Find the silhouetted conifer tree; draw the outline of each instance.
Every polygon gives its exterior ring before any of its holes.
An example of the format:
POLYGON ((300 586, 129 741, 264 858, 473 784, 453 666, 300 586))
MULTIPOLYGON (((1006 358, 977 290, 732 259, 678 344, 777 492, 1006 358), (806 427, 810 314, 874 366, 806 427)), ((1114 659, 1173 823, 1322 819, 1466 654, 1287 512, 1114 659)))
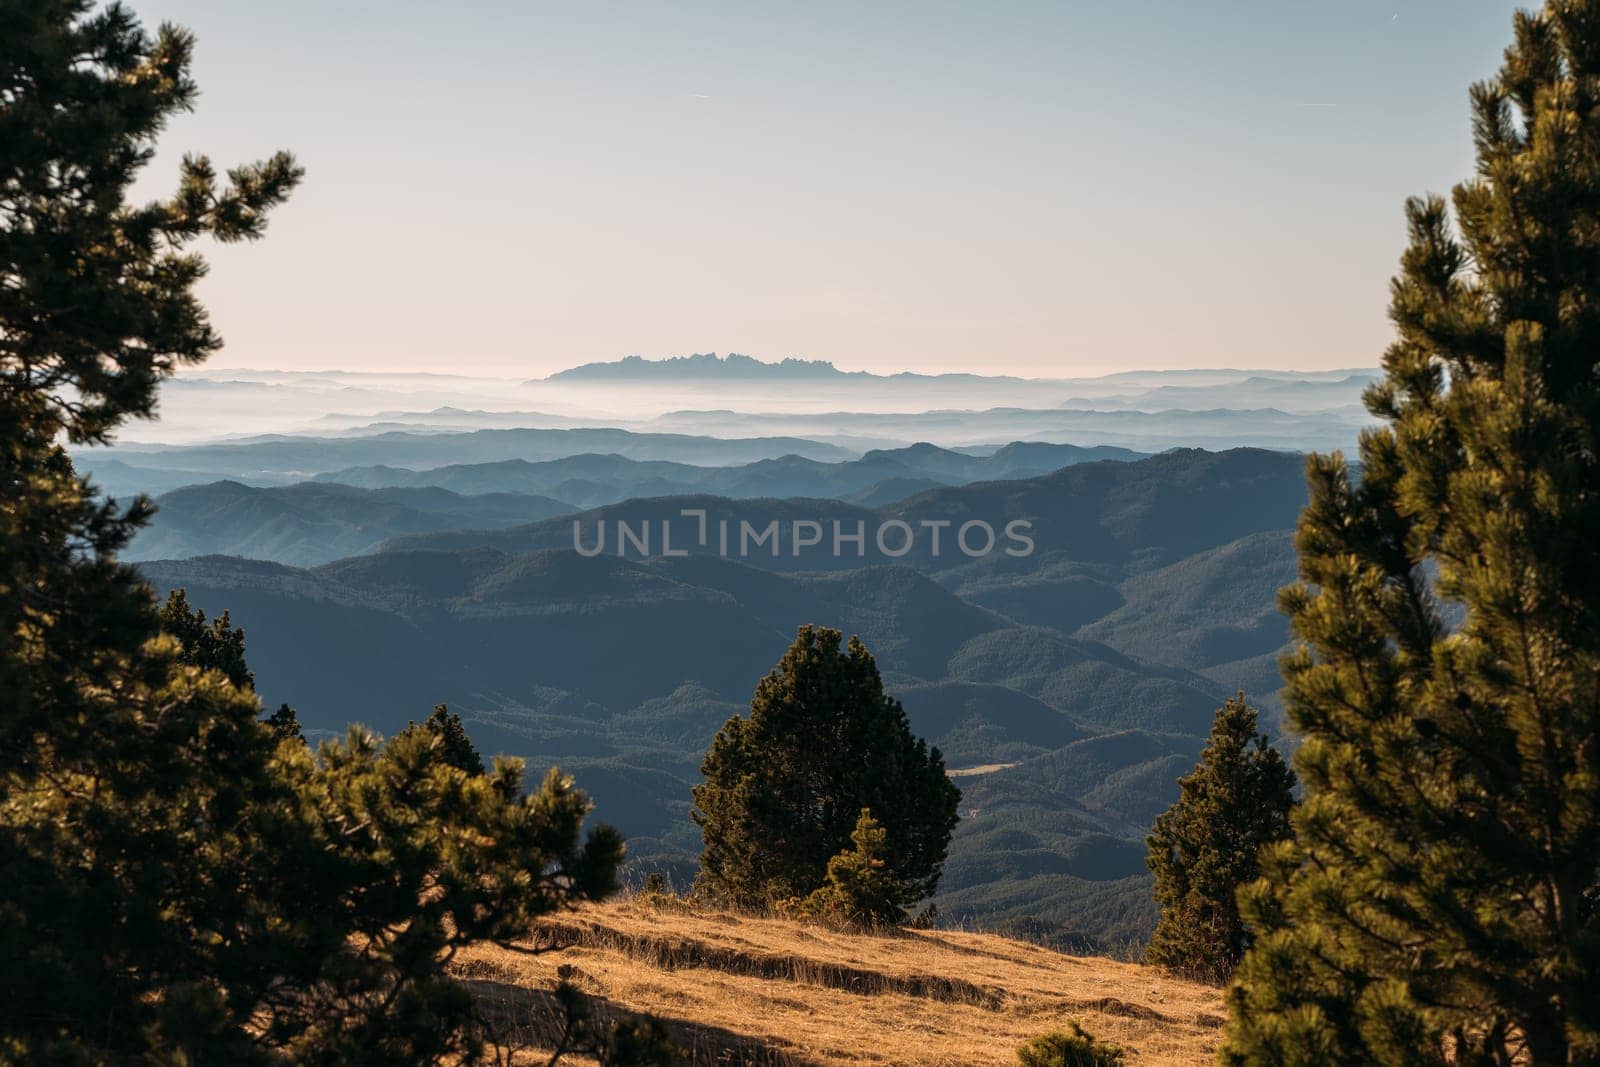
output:
MULTIPOLYGON (((190 606, 185 589, 172 590, 159 613, 158 623, 161 630, 179 640, 178 661, 205 670, 214 670, 224 675, 236 689, 254 691, 254 677, 245 660, 245 632, 233 626, 228 611, 208 623, 204 611, 190 606)), ((295 710, 284 702, 275 712, 264 720, 277 736, 304 740, 295 710)))
POLYGON ((946 775, 941 753, 913 735, 900 702, 885 695, 873 657, 855 637, 842 649, 839 631, 804 625, 774 671, 759 683, 748 716, 734 716, 720 729, 702 766, 705 782, 694 789, 694 817, 704 837, 699 887, 722 900, 740 906, 760 906, 810 894, 825 883, 830 859, 851 848, 861 809, 868 808, 886 833, 883 854, 887 871, 905 889, 907 904, 933 893, 956 821, 959 791, 946 775))
POLYGON ((304 742, 305 740, 295 709, 286 703, 282 703, 274 713, 263 721, 279 739, 294 739, 304 742))
POLYGON ((470 775, 483 774, 485 769, 481 756, 473 745, 458 714, 450 713, 446 704, 435 705, 431 716, 421 724, 410 722, 403 734, 419 730, 427 733, 439 748, 440 756, 444 761, 470 775))
POLYGON ((1288 814, 1293 805, 1294 775, 1282 757, 1257 730, 1257 712, 1245 703, 1242 693, 1217 710, 1209 739, 1194 770, 1179 781, 1180 799, 1157 819, 1148 843, 1147 863, 1155 878, 1155 898, 1162 912, 1146 954, 1146 961, 1189 976, 1214 979, 1230 975, 1248 943, 1235 898, 1239 889, 1259 877, 1261 850, 1289 836, 1288 814))
POLYGON ((227 612, 208 623, 205 612, 189 605, 185 589, 172 590, 159 613, 158 621, 162 631, 178 639, 180 646, 179 661, 206 670, 215 670, 222 674, 238 689, 254 690, 254 678, 245 661, 243 630, 234 627, 227 612))

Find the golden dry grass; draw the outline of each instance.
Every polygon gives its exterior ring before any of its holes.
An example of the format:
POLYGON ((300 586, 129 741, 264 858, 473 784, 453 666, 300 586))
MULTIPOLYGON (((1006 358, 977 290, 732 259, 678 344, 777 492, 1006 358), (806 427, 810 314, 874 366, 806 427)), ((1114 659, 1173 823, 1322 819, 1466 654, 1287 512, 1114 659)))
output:
MULTIPOLYGON (((1208 1063, 1219 1038, 1223 1010, 1220 989, 1172 978, 1145 967, 1098 958, 1075 957, 993 935, 947 931, 859 934, 771 919, 659 906, 635 900, 587 908, 550 920, 529 947, 546 949, 537 956, 485 945, 465 952, 455 966, 494 1016, 532 1047, 549 1047, 558 1016, 549 992, 562 964, 576 968, 576 980, 602 1012, 648 1013, 668 1022, 678 1040, 693 1050, 695 1064, 854 1067, 867 1064, 960 1067, 1015 1064, 1015 1047, 1074 1018, 1095 1036, 1124 1045, 1129 1064, 1168 1067, 1208 1063)), ((543 1058, 530 1053, 518 1062, 543 1063, 543 1058)))

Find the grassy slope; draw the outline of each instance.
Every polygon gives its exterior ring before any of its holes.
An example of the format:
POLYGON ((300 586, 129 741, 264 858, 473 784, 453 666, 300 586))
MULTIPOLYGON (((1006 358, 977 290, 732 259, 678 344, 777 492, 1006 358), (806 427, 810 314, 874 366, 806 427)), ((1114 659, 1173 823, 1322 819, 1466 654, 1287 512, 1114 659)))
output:
MULTIPOLYGON (((1076 957, 993 935, 938 930, 886 936, 845 933, 783 921, 654 907, 632 900, 586 909, 545 924, 537 956, 486 946, 464 952, 454 965, 485 1003, 486 1014, 512 1026, 531 1047, 548 1047, 556 1014, 548 992, 563 964, 576 968, 575 979, 602 1012, 644 1012, 665 1020, 680 1041, 693 1047, 695 1064, 760 1064, 826 1067, 867 1064, 954 1067, 1014 1064, 1016 1046, 1073 1018, 1096 1036, 1124 1045, 1130 1066, 1173 1067, 1211 1061, 1224 1012, 1219 989, 1174 979, 1145 967, 1098 958, 1076 957)), ((527 1051, 518 1062, 543 1063, 546 1058, 527 1051)))

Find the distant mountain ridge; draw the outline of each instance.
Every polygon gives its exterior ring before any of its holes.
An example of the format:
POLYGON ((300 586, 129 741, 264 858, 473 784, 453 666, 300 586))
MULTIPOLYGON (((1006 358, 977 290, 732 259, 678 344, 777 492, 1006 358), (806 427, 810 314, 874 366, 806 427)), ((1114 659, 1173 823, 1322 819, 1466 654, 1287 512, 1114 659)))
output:
POLYGON ((220 554, 306 566, 364 553, 397 536, 470 526, 488 528, 512 526, 579 510, 565 502, 541 495, 518 493, 463 495, 436 487, 366 489, 332 483, 310 482, 278 487, 255 487, 227 480, 177 489, 156 498, 157 512, 122 555, 127 560, 166 559, 220 554))
POLYGON ((652 360, 633 354, 619 360, 587 363, 551 374, 543 381, 613 380, 631 378, 688 378, 692 379, 740 377, 747 378, 841 378, 851 376, 840 371, 829 361, 786 358, 774 363, 736 353, 720 356, 715 353, 697 353, 692 355, 652 360))
POLYGON ((515 459, 550 460, 582 453, 613 453, 627 457, 709 465, 749 463, 794 454, 822 461, 854 459, 856 451, 804 438, 782 436, 714 437, 669 433, 642 433, 605 427, 488 429, 457 432, 396 431, 356 437, 316 437, 275 434, 213 444, 120 446, 83 450, 74 458, 79 470, 90 475, 113 497, 170 484, 185 477, 189 485, 228 479, 257 484, 279 484, 301 481, 327 471, 360 465, 389 464, 425 467, 515 459), (148 484, 139 484, 140 470, 151 471, 148 484))
MULTIPOLYGON (((1132 461, 1143 457, 1125 450, 1020 442, 977 456, 926 445, 869 452, 859 459, 827 463, 792 454, 738 465, 709 467, 591 452, 542 462, 518 459, 417 470, 379 465, 349 468, 285 486, 252 486, 236 479, 203 479, 157 496, 157 513, 124 554, 130 560, 174 559, 216 554, 310 566, 368 552, 394 537, 442 531, 503 529, 628 500, 710 494, 729 499, 806 498, 881 507, 930 490, 977 482, 1035 477, 1078 463, 1110 459, 1132 461)), ((139 477, 138 470, 106 461, 96 478, 113 471, 113 484, 139 477)), ((176 472, 149 472, 164 477, 176 472)))
POLYGON ((793 454, 728 466, 704 466, 590 453, 537 462, 516 459, 480 464, 458 464, 420 471, 385 465, 346 468, 317 475, 315 480, 371 488, 436 486, 466 494, 494 492, 539 493, 588 508, 629 499, 707 493, 738 499, 761 497, 804 497, 888 503, 927 489, 978 481, 1035 477, 1078 463, 1105 460, 1134 461, 1144 456, 1119 447, 1085 447, 1037 442, 1015 442, 986 455, 972 455, 927 444, 867 452, 860 458, 829 463, 793 454))
MULTIPOLYGON (((1269 435, 1284 443, 1275 445, 1249 426, 1255 416, 1237 414, 1238 434, 1190 424, 1143 430, 1144 443, 1096 435, 1092 425, 985 428, 981 435, 931 436, 928 430, 896 432, 873 429, 868 447, 891 447, 921 439, 956 447, 1035 437, 1081 444, 1121 444, 1149 452, 1176 445, 1223 447, 1248 444, 1299 449, 1341 447, 1368 421, 1360 411, 1362 379, 1380 374, 1376 367, 1306 372, 1260 369, 1140 370, 1097 375, 1067 364, 1008 364, 1003 353, 958 367, 844 369, 826 359, 798 358, 769 361, 741 354, 703 353, 669 360, 634 357, 570 366, 546 364, 507 378, 381 372, 190 369, 163 384, 159 429, 136 424, 122 432, 121 442, 202 443, 273 433, 371 432, 387 424, 441 429, 580 426, 656 430, 651 420, 667 415, 684 433, 729 435, 695 423, 693 412, 731 407, 764 422, 766 414, 897 413, 955 408, 1000 413, 1007 409, 1245 409, 1281 408, 1353 425, 1351 432, 1330 446, 1326 427, 1299 434, 1285 425, 1269 435)), ((754 434, 795 433, 774 422, 754 427, 754 434)), ((826 432, 821 421, 801 436, 826 432)))
POLYGON ((883 375, 865 371, 841 371, 831 361, 802 359, 790 357, 770 362, 734 352, 722 357, 715 353, 697 353, 691 355, 651 360, 634 354, 615 361, 592 362, 557 372, 534 382, 699 381, 764 380, 855 381, 956 381, 963 380, 1024 381, 1010 376, 990 376, 960 373, 930 375, 911 372, 883 375))
MULTIPOLYGON (((713 493, 631 499, 557 519, 492 530, 454 530, 396 538, 386 549, 458 551, 486 547, 513 554, 574 546, 576 526, 582 530, 583 543, 591 546, 602 523, 614 532, 606 552, 614 554, 623 547, 614 537, 619 521, 634 529, 657 528, 689 509, 704 509, 711 530, 726 522, 736 538, 742 522, 758 528, 775 521, 780 529, 770 553, 765 545, 744 559, 749 565, 774 570, 831 570, 880 563, 942 571, 957 567, 1029 571, 1054 551, 1077 562, 1124 565, 1136 555, 1146 567, 1221 545, 1258 531, 1291 529, 1304 502, 1303 459, 1297 455, 1254 449, 1221 451, 1179 450, 1130 462, 1102 461, 1068 465, 1045 475, 941 487, 874 509, 828 500, 755 496, 735 499, 713 493), (932 523, 962 523, 981 518, 1000 531, 1015 519, 1031 522, 1036 551, 1030 559, 1002 564, 998 551, 974 562, 948 545, 940 554, 926 537, 915 541, 905 555, 887 556, 869 535, 858 554, 835 555, 830 539, 804 547, 790 543, 796 521, 837 522, 847 528, 901 520, 920 530, 932 523)), ((675 546, 695 554, 721 551, 715 538, 675 546)))

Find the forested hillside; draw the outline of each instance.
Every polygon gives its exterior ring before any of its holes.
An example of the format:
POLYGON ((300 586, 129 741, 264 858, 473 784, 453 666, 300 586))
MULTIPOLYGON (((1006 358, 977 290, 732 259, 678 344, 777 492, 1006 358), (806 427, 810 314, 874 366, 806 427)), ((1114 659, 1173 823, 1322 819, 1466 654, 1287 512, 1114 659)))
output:
POLYGON ((250 487, 231 480, 176 489, 159 497, 157 517, 140 533, 124 556, 129 559, 169 559, 225 552, 239 557, 311 565, 365 552, 394 537, 466 526, 488 528, 511 526, 576 510, 564 501, 529 493, 489 493, 466 496, 435 487, 360 489, 338 484, 304 483, 280 487, 250 487))
POLYGON ((946 750, 965 795, 940 901, 946 915, 1016 923, 1069 944, 1113 947, 1146 934, 1152 921, 1141 839, 1152 818, 1176 797, 1176 777, 1192 763, 1220 701, 1242 687, 1270 712, 1277 706, 1270 665, 1287 636, 1272 607, 1273 591, 1293 575, 1288 530, 1305 495, 1298 456, 1243 450, 1227 453, 1179 452, 1138 461, 1080 464, 1042 477, 937 489, 879 511, 831 502, 681 498, 635 500, 578 517, 580 522, 683 523, 683 507, 704 507, 712 520, 826 519, 919 522, 944 515, 1031 522, 1037 549, 1025 558, 916 551, 900 559, 794 555, 786 533, 781 552, 730 559, 690 542, 686 557, 582 556, 572 548, 572 520, 399 538, 383 550, 307 570, 221 557, 144 564, 157 588, 184 587, 198 606, 229 610, 246 633, 266 701, 290 701, 310 730, 336 730, 352 717, 389 732, 442 700, 461 713, 483 745, 576 771, 608 817, 628 834, 635 871, 661 869, 682 882, 690 875, 698 836, 687 816, 690 790, 713 732, 744 705, 801 620, 861 634, 919 733, 946 750))

